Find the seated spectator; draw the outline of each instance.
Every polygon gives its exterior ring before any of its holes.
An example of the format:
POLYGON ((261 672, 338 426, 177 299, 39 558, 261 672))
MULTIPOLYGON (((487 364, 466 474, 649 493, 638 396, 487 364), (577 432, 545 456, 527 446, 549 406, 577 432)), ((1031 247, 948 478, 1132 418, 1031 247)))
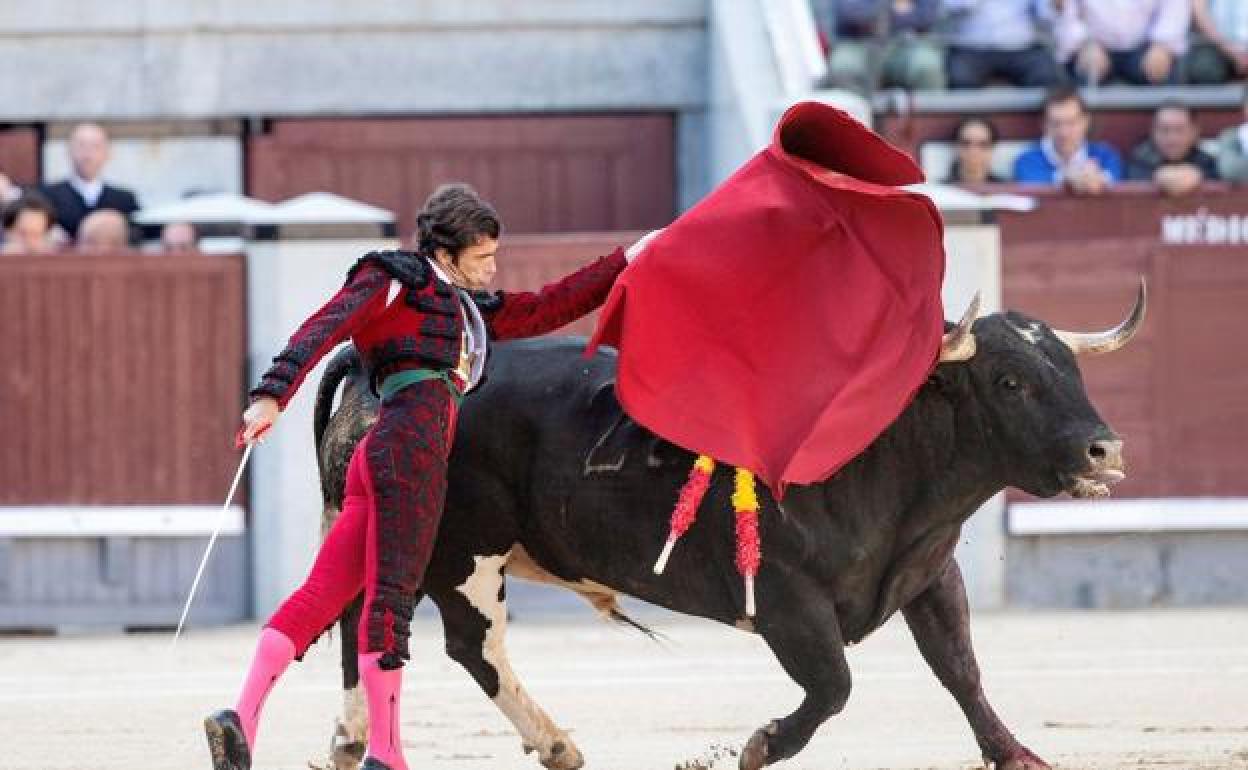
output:
POLYGON ((102 127, 87 122, 76 127, 69 138, 68 148, 72 169, 71 175, 67 179, 48 186, 44 191, 57 213, 57 221, 67 233, 77 233, 84 217, 95 210, 110 209, 121 212, 128 221, 139 206, 134 193, 127 189, 105 184, 101 176, 110 155, 109 138, 102 127))
POLYGON ((1192 45, 1186 60, 1186 74, 1188 82, 1195 84, 1222 84, 1248 75, 1248 3, 1243 0, 1192 0, 1192 20, 1199 37, 1192 45))
POLYGON ((1081 85, 1101 84, 1111 79, 1119 79, 1137 85, 1174 84, 1177 80, 1176 60, 1185 53, 1191 16, 1190 0, 1054 0, 1058 10, 1054 30, 1058 59, 1065 63, 1072 77, 1081 85))
POLYGON ((1014 180, 1018 183, 1060 185, 1074 193, 1090 195, 1104 193, 1111 184, 1122 180, 1122 164, 1118 152, 1108 144, 1088 141, 1090 117, 1085 103, 1076 90, 1068 87, 1060 87, 1050 93, 1044 102, 1044 137, 1020 155, 1014 164, 1014 180))
POLYGON ((129 245, 129 224, 126 218, 121 212, 111 209, 100 209, 90 213, 83 219, 75 240, 77 251, 84 253, 94 253, 99 252, 114 253, 126 250, 129 245))
POLYGON ((49 202, 40 194, 33 192, 27 192, 19 199, 4 208, 3 219, 4 235, 3 254, 48 254, 56 251, 57 244, 52 235, 55 213, 49 202))
POLYGON ((921 36, 930 30, 940 16, 941 0, 838 0, 833 11, 836 40, 832 41, 828 64, 829 72, 824 85, 867 93, 879 86, 912 89, 943 89, 945 85, 943 58, 939 46, 921 36))
POLYGON ((1218 137, 1217 162, 1218 173, 1221 179, 1241 184, 1248 182, 1248 89, 1246 87, 1243 98, 1243 110, 1245 122, 1224 130, 1218 137))
POLYGON ((163 227, 161 233, 161 243, 162 251, 169 254, 181 254, 194 253, 198 251, 198 233, 195 225, 189 222, 170 222, 163 227))
POLYGON ((1217 160, 1199 148, 1200 130, 1189 108, 1178 101, 1168 101, 1159 107, 1154 116, 1150 137, 1135 148, 1128 162, 1127 179, 1152 180, 1166 195, 1179 196, 1193 192, 1207 179, 1217 179, 1217 160))
POLYGON ((986 118, 971 116, 960 121, 954 132, 954 137, 957 147, 957 157, 951 168, 947 183, 957 185, 993 183, 1002 183, 1008 181, 991 170, 993 151, 998 135, 995 125, 986 118))
POLYGON ((1046 14, 1047 0, 944 0, 944 7, 950 13, 945 36, 948 44, 947 71, 949 88, 981 88, 994 79, 1000 79, 1011 85, 1026 87, 1051 87, 1057 84, 1059 77, 1056 61, 1050 49, 1041 42, 1043 19, 1046 14))

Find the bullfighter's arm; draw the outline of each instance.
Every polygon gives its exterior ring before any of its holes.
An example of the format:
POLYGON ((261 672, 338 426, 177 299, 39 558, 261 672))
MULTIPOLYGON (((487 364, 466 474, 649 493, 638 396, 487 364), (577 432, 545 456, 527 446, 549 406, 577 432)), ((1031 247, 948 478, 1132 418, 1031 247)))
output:
POLYGON ((903 608, 903 614, 922 655, 939 680, 958 702, 967 718, 985 759, 1001 770, 1047 770, 1050 766, 1021 744, 1000 720, 984 695, 969 629, 969 611, 964 583, 958 565, 951 556, 942 574, 926 590, 903 608))
POLYGON ((556 282, 548 285, 536 292, 497 292, 493 295, 475 296, 491 337, 499 340, 537 336, 557 329, 588 314, 604 302, 616 278, 628 264, 623 249, 617 249, 612 253, 597 260, 556 282))
POLYGON ((291 337, 286 348, 273 359, 273 364, 250 393, 253 399, 268 395, 276 400, 283 410, 308 373, 326 353, 351 336, 377 312, 384 307, 391 276, 379 266, 365 263, 353 270, 344 286, 330 300, 303 323, 291 337))

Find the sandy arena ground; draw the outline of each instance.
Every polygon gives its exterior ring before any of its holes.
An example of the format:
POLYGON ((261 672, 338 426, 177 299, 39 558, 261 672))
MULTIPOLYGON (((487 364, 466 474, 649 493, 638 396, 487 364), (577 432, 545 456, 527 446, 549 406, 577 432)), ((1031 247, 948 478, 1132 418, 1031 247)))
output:
MULTIPOLYGON (((977 615, 974 628, 988 693, 1005 720, 1032 749, 1059 768, 1104 770, 1248 768, 1248 610, 1084 614, 1021 612, 977 615)), ((759 640, 728 628, 650 611, 643 615, 671 639, 665 646, 598 622, 586 612, 518 612, 509 636, 512 662, 537 700, 573 735, 591 767, 600 770, 724 770, 737 767, 730 753, 759 725, 792 709, 800 695, 759 640)), ((167 635, 90 635, 0 639, 0 768, 7 770, 208 768, 199 722, 204 713, 231 702, 257 630, 252 626, 191 631, 174 654, 167 635)), ((954 702, 930 675, 898 618, 850 653, 856 688, 845 713, 826 723, 800 757, 777 767, 805 770, 979 767, 976 746, 954 702)), ((540 767, 521 753, 516 733, 459 667, 442 654, 438 623, 427 615, 419 623, 405 693, 405 736, 410 767, 485 770, 540 767)), ((294 667, 270 699, 255 766, 259 770, 301 770, 322 757, 339 701, 336 640, 312 649, 305 664, 294 667)))

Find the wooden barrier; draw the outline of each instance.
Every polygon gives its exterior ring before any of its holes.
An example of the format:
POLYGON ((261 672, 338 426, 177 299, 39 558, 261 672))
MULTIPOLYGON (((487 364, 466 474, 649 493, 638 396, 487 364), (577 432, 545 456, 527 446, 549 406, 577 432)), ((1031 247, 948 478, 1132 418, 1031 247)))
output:
POLYGON ((1126 440, 1128 479, 1115 490, 1115 497, 1248 497, 1248 474, 1240 437, 1248 433, 1248 347, 1240 337, 1248 324, 1248 194, 1234 191, 1167 200, 1139 189, 1100 198, 1042 197, 1036 211, 1026 214, 1001 214, 1005 305, 1064 328, 1081 330, 1104 329, 1117 323, 1129 309, 1139 276, 1149 280, 1149 318, 1139 336, 1124 351, 1080 361, 1089 394, 1103 416, 1126 440))
POLYGON ((0 359, 5 369, 0 381, 0 505, 61 504, 159 504, 220 503, 238 459, 230 444, 242 403, 244 363, 243 264, 239 256, 192 256, 170 257, 131 254, 0 258, 0 359))

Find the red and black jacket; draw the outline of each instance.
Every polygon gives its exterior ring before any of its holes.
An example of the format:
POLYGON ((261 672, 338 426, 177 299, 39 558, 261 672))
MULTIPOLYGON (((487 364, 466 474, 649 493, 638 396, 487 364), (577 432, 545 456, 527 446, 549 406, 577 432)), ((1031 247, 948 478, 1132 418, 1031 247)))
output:
MULTIPOLYGON (((272 395, 284 409, 309 371, 332 349, 350 337, 368 368, 375 387, 386 375, 409 368, 453 369, 458 363, 463 336, 463 314, 457 289, 438 278, 425 256, 411 251, 388 251, 365 254, 349 271, 343 288, 301 325, 250 394, 253 398, 272 395), (397 279, 404 287, 394 302, 386 304, 391 279, 397 279)), ((490 338, 500 340, 535 336, 550 332, 583 316, 603 304, 615 279, 627 264, 623 251, 618 249, 537 292, 476 292, 469 295, 481 312, 490 338)))

